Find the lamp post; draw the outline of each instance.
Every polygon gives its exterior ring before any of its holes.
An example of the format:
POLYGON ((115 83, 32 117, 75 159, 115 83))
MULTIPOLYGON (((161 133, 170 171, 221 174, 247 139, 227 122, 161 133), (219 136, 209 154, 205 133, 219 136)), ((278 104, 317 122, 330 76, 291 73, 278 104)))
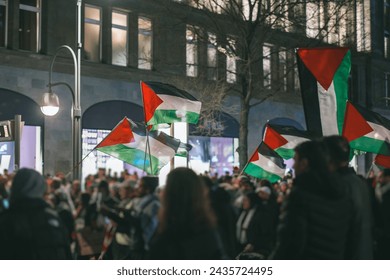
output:
POLYGON ((81 117, 80 94, 80 82, 81 50, 82 46, 81 39, 81 14, 82 0, 77 0, 77 57, 72 48, 67 45, 63 45, 59 47, 51 61, 49 72, 49 81, 48 85, 49 91, 43 95, 41 107, 41 111, 48 116, 53 116, 59 111, 59 100, 57 95, 51 91, 53 86, 64 85, 72 92, 72 143, 73 159, 72 163, 73 167, 73 179, 81 180, 81 117), (60 82, 52 83, 52 73, 55 60, 61 50, 68 50, 72 56, 74 67, 74 91, 68 83, 60 82))

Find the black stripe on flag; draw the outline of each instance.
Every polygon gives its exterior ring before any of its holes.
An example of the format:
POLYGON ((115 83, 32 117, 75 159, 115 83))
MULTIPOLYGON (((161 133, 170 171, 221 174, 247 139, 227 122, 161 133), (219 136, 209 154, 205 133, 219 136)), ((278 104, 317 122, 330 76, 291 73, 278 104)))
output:
POLYGON ((154 82, 148 81, 143 83, 147 84, 158 96, 159 94, 164 95, 169 95, 179 97, 193 101, 198 101, 197 99, 187 92, 183 90, 179 89, 172 85, 158 82, 154 82))
POLYGON ((320 108, 318 96, 318 92, 317 81, 313 74, 308 69, 300 58, 298 54, 296 54, 297 59, 301 92, 307 130, 313 133, 318 136, 322 136, 322 127, 320 113, 320 108))
POLYGON ((390 130, 390 120, 375 112, 369 110, 357 104, 350 102, 359 112, 363 117, 365 120, 376 124, 384 127, 388 130, 390 130))
POLYGON ((151 137, 162 143, 167 146, 168 146, 176 152, 177 152, 178 149, 180 145, 181 141, 163 132, 157 131, 151 131, 149 135, 151 137))
POLYGON ((308 131, 304 131, 300 130, 293 126, 281 125, 272 124, 268 124, 269 126, 281 135, 283 136, 284 135, 294 136, 302 138, 307 138, 305 139, 311 140, 315 138, 314 134, 308 131))
POLYGON ((281 168, 285 168, 285 166, 283 158, 280 156, 266 144, 263 142, 261 142, 258 148, 258 153, 261 155, 266 157, 273 162, 278 166, 281 168))

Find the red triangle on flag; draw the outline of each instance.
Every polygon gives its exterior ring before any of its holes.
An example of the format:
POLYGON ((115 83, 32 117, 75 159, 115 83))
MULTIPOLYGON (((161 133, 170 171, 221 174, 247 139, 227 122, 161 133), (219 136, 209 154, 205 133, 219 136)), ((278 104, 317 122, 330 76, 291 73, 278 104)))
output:
POLYGON ((299 56, 305 65, 310 71, 325 90, 328 90, 331 84, 334 77, 336 71, 340 65, 345 55, 349 49, 347 48, 300 48, 297 52, 299 56))
POLYGON ((132 142, 134 142, 134 137, 130 123, 127 119, 126 116, 111 132, 111 133, 104 138, 98 145, 96 148, 115 145, 120 144, 126 144, 132 142))
POLYGON ((158 107, 163 101, 147 84, 141 81, 141 91, 143 96, 143 100, 145 119, 145 123, 149 123, 148 122, 153 116, 155 111, 158 107))
POLYGON ((276 131, 269 125, 267 124, 264 136, 263 142, 269 146, 267 147, 269 147, 274 150, 288 143, 288 140, 287 140, 280 134, 276 131))
POLYGON ((347 102, 346 110, 343 128, 343 132, 342 135, 350 142, 371 132, 373 129, 355 107, 349 102, 347 102))
POLYGON ((259 154, 257 148, 256 150, 249 160, 249 162, 254 162, 259 160, 259 154))
POLYGON ((390 156, 380 155, 379 154, 375 157, 374 162, 374 163, 381 166, 385 168, 390 168, 390 156))

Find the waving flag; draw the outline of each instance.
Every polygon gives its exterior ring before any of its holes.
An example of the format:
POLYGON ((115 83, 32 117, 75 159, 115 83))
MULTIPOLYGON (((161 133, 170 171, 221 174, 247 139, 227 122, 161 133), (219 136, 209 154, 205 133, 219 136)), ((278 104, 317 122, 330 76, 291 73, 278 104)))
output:
POLYGON ((303 104, 308 131, 315 133, 318 136, 337 135, 341 135, 343 126, 345 112, 346 102, 348 98, 348 78, 351 66, 351 56, 350 51, 346 48, 300 48, 297 52, 297 57, 301 88, 303 104))
POLYGON ((125 117, 111 132, 110 134, 99 143, 96 149, 111 156, 115 157, 145 171, 149 174, 153 175, 158 174, 160 169, 168 163, 177 151, 180 145, 180 141, 162 132, 156 131, 150 132, 149 139, 150 153, 147 147, 147 139, 145 125, 138 124, 125 117))
POLYGON ((184 122, 196 124, 198 122, 201 109, 201 102, 196 99, 190 94, 171 85, 157 82, 141 82, 141 89, 143 98, 145 117, 145 124, 153 126, 160 124, 163 124, 177 122, 184 122))
POLYGON ((276 181, 280 179, 284 176, 285 172, 285 165, 283 159, 274 151, 263 142, 262 142, 257 149, 253 154, 247 164, 243 170, 247 174, 253 177, 270 180, 272 182, 276 181))
POLYGON ((371 111, 351 102, 348 102, 345 117, 345 121, 343 131, 343 135, 350 143, 351 148, 358 150, 385 155, 390 155, 390 121, 379 114, 371 111))
POLYGON ((284 159, 291 159, 294 155, 294 148, 299 144, 303 142, 311 140, 312 138, 308 132, 302 131, 292 126, 288 126, 274 125, 267 124, 264 134, 263 138, 263 142, 266 144, 284 159))

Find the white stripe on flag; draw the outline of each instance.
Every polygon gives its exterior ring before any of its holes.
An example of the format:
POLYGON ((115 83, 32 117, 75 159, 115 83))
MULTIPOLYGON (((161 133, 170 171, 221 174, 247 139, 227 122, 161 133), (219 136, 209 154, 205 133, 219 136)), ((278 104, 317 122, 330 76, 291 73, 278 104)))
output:
POLYGON ((309 140, 310 139, 302 138, 297 136, 287 135, 281 135, 289 142, 287 143, 280 148, 293 149, 297 146, 297 145, 301 143, 309 140))
POLYGON ((390 143, 390 131, 384 127, 380 125, 370 122, 367 121, 367 122, 373 129, 373 131, 365 135, 366 137, 373 138, 373 139, 385 141, 390 143))
POLYGON ((183 111, 194 112, 199 114, 201 109, 201 102, 199 101, 194 101, 175 96, 160 94, 158 94, 158 97, 162 99, 164 101, 157 108, 156 110, 176 110, 183 111))
POLYGON ((264 156, 260 154, 259 155, 259 160, 251 162, 251 163, 256 165, 260 167, 266 171, 280 176, 283 177, 284 173, 285 173, 285 169, 282 169, 271 160, 264 156))
POLYGON ((337 113, 337 104, 336 95, 334 87, 334 83, 333 80, 328 90, 325 90, 317 81, 318 94, 320 114, 322 128, 323 136, 339 134, 338 130, 337 113))
MULTIPOLYGON (((152 156, 161 159, 166 157, 170 157, 169 159, 175 155, 175 151, 170 147, 155 139, 149 136, 150 153, 152 156)), ((137 134, 133 133, 136 142, 132 142, 124 145, 129 147, 130 148, 134 148, 142 151, 146 151, 146 143, 147 137, 145 136, 141 136, 137 134)))

